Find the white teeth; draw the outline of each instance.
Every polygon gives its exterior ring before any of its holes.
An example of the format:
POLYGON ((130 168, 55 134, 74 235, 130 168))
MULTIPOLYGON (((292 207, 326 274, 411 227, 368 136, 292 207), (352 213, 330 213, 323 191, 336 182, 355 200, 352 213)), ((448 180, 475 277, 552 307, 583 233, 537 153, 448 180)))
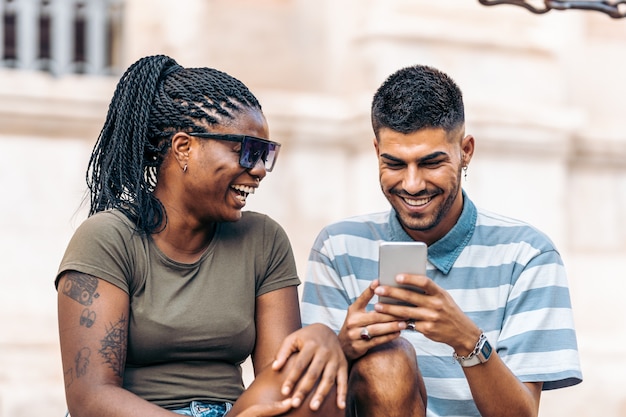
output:
MULTIPOLYGON (((232 188, 238 191, 248 194, 254 194, 256 188, 244 185, 234 185, 230 188, 232 188)), ((244 198, 245 200, 245 195, 244 198)))
POLYGON ((235 196, 241 203, 246 203, 246 199, 249 194, 254 194, 255 190, 255 188, 250 186, 242 185, 234 185, 230 187, 240 193, 235 196))
POLYGON ((430 198, 417 199, 413 199, 403 198, 405 202, 409 205, 414 206, 420 206, 425 204, 429 202, 430 200, 430 198))

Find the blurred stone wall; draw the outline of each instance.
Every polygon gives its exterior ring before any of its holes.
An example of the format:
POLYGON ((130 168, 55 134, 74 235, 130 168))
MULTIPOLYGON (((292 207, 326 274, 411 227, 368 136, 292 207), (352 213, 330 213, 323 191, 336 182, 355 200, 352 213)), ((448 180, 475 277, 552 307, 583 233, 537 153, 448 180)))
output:
MULTIPOLYGON (((248 199, 248 208, 268 213, 284 226, 292 241, 300 272, 304 273, 309 248, 321 226, 343 217, 388 207, 379 189, 369 118, 370 97, 386 76, 402 66, 418 63, 433 65, 450 74, 465 92, 467 131, 476 137, 476 152, 464 186, 477 205, 528 221, 548 233, 562 251, 569 273, 585 382, 578 386, 542 394, 541 416, 626 417, 626 309, 620 297, 626 286, 626 134, 622 127, 626 96, 626 84, 622 82, 626 69, 626 20, 614 20, 597 12, 555 11, 539 16, 515 6, 484 7, 472 0, 192 0, 175 3, 165 0, 126 0, 119 71, 143 55, 167 53, 185 66, 213 66, 242 79, 260 99, 269 122, 271 138, 283 143, 279 163, 256 194, 248 199)), ((102 124, 117 77, 72 76, 54 77, 34 71, 0 69, 0 212, 2 267, 0 302, 0 417, 33 416, 33 400, 39 417, 62 417, 65 408, 56 322, 56 294, 52 282, 67 241, 86 213, 80 205, 85 192, 84 173, 90 152, 102 124)))

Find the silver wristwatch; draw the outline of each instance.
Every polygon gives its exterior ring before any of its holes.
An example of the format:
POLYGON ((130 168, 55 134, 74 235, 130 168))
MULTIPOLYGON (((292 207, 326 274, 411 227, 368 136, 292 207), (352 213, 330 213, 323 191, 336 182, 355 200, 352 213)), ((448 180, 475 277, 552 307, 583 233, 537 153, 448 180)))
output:
POLYGON ((473 351, 467 356, 463 356, 457 355, 455 351, 453 354, 454 359, 457 360, 462 367, 470 367, 484 363, 488 361, 492 353, 493 349, 491 345, 482 331, 479 339, 473 351))

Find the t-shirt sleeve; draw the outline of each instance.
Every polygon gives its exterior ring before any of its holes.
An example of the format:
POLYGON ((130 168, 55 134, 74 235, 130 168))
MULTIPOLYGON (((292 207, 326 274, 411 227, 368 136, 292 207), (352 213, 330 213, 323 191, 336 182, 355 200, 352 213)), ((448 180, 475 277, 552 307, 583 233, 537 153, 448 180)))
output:
POLYGON ((263 239, 262 261, 265 265, 263 276, 258 279, 256 293, 257 296, 282 288, 290 286, 296 286, 300 284, 298 276, 294 257, 291 245, 287 235, 283 228, 276 222, 269 217, 265 217, 263 239))
POLYGON ((134 232, 131 226, 125 222, 116 214, 109 212, 103 212, 91 216, 82 223, 71 238, 61 262, 55 281, 56 287, 62 274, 71 270, 91 275, 111 283, 129 294, 129 283, 128 279, 131 275, 131 265, 126 243, 134 232))
MULTIPOLYGON (((351 261, 346 261, 347 253, 344 248, 345 257, 334 252, 330 237, 325 229, 318 236, 310 252, 302 297, 301 310, 303 326, 315 323, 321 323, 325 324, 338 333, 343 324, 347 310, 353 301, 342 280, 342 276, 349 276, 355 273, 352 269, 351 261)), ((356 294, 360 294, 360 288, 352 288, 356 294)))
POLYGON ((514 285, 506 309, 506 314, 498 345, 498 352, 502 359, 521 381, 527 382, 544 381, 543 390, 549 390, 574 385, 582 381, 572 309, 566 273, 559 254, 554 250, 542 251, 527 264, 514 285))

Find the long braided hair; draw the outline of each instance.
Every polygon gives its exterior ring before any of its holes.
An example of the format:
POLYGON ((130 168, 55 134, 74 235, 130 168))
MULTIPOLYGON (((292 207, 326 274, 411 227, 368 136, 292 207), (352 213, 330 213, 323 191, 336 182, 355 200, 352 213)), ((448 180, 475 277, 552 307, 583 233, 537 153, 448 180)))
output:
POLYGON ((167 219, 163 205, 153 194, 157 181, 158 171, 171 145, 171 138, 177 131, 194 132, 205 132, 204 126, 214 126, 233 118, 245 109, 262 110, 259 102, 244 84, 226 73, 210 68, 184 68, 171 58, 162 54, 141 58, 127 69, 118 83, 110 104, 105 122, 93 149, 87 171, 87 184, 90 194, 90 216, 98 212, 114 208, 120 210, 135 223, 137 230, 150 234, 164 227, 167 219))

